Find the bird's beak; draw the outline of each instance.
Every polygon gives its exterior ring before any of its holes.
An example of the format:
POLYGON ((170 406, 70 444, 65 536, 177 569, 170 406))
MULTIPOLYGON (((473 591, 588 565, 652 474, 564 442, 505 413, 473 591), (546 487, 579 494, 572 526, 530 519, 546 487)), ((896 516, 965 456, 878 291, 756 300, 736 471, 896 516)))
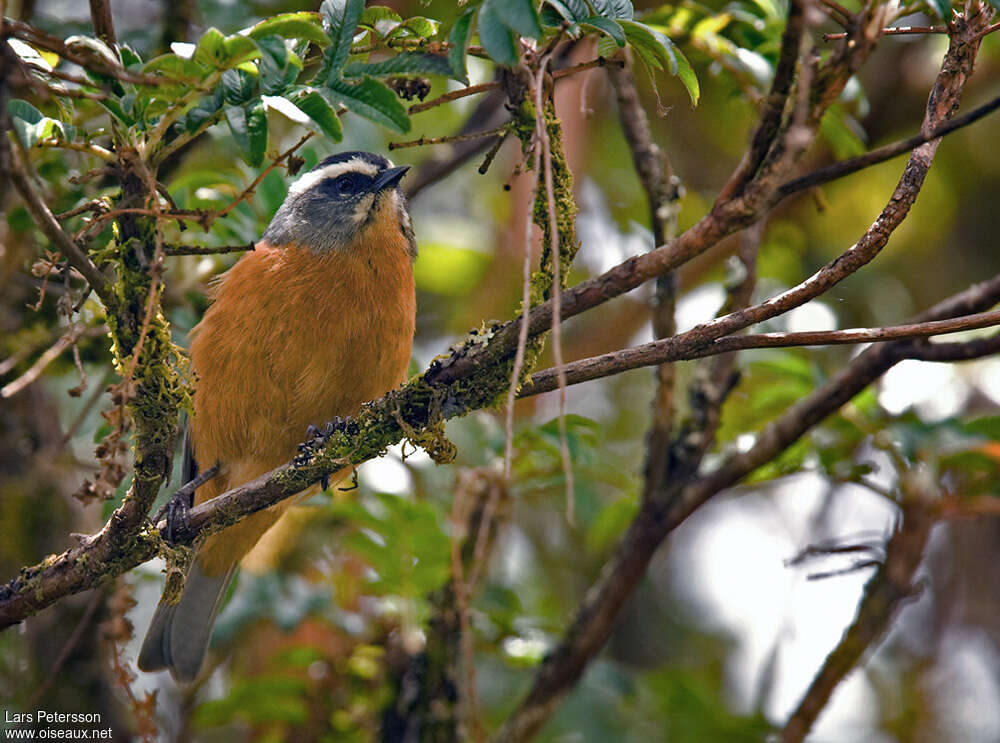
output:
POLYGON ((376 193, 386 189, 397 185, 410 168, 410 166, 401 166, 392 168, 385 170, 378 175, 372 185, 372 191, 376 193))

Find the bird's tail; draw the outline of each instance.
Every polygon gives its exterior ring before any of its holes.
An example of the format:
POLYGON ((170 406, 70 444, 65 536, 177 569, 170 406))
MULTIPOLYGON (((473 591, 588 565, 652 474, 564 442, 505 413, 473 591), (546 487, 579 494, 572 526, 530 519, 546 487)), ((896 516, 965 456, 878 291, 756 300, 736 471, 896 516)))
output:
POLYGON ((169 669, 176 682, 192 682, 198 674, 207 650, 215 619, 238 562, 234 561, 228 569, 217 575, 208 575, 201 569, 198 558, 192 561, 180 600, 174 606, 162 601, 157 607, 143 643, 138 660, 138 667, 144 671, 169 669))

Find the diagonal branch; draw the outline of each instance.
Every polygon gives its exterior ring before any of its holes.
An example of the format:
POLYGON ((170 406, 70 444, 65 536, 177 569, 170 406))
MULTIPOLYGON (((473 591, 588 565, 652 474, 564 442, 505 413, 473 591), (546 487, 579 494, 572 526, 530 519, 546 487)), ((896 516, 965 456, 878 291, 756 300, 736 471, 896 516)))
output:
POLYGON ((921 589, 914 579, 936 519, 931 504, 938 494, 930 492, 921 481, 920 472, 916 471, 901 473, 901 488, 904 498, 901 517, 886 546, 884 561, 866 585, 854 619, 811 683, 803 698, 790 717, 781 733, 781 743, 801 743, 828 702, 837 686, 885 634, 904 603, 918 595, 921 589))
POLYGON ((28 174, 27 167, 17 147, 12 146, 8 137, 4 136, 0 148, 0 157, 4 158, 8 164, 8 175, 24 201, 26 207, 38 226, 54 245, 80 273, 87 281, 106 307, 113 301, 108 280, 81 248, 61 227, 42 197, 34 187, 28 174))

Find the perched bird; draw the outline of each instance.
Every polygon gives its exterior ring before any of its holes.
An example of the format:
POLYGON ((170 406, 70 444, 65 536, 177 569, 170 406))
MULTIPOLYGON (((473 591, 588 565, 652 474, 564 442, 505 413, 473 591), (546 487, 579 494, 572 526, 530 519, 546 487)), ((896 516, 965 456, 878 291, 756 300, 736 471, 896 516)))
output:
MULTIPOLYGON (((191 357, 197 380, 187 440, 193 460, 206 468, 218 463, 219 473, 196 490, 194 503, 205 502, 292 459, 309 426, 356 414, 364 402, 378 397, 405 379, 415 327, 415 292, 412 265, 417 248, 404 197, 397 185, 408 168, 395 166, 383 156, 364 152, 346 152, 327 158, 296 181, 259 242, 217 282, 212 305, 192 332, 191 357)), ((159 603, 139 655, 139 668, 148 671, 168 668, 177 681, 191 681, 197 676, 206 652, 215 617, 238 563, 287 508, 288 499, 207 538, 196 551, 179 604, 159 603)), ((185 473, 189 481, 198 472, 195 464, 185 473)))

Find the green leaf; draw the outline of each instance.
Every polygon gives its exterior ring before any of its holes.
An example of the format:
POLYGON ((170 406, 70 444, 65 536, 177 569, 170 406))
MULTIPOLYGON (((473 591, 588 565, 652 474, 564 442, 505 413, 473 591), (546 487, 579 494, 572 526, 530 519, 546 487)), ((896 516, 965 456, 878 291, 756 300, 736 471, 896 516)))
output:
POLYGON ((12 99, 7 104, 7 111, 12 118, 17 118, 31 124, 36 124, 45 116, 35 107, 26 101, 19 99, 12 99))
POLYGON ((243 106, 227 107, 225 113, 226 119, 231 132, 245 162, 252 167, 257 167, 262 163, 267 146, 267 123, 263 103, 257 98, 243 106))
POLYGON ((596 14, 610 19, 631 20, 634 14, 633 6, 631 0, 589 0, 596 14))
POLYGON ((260 77, 260 85, 263 92, 267 94, 276 94, 282 92, 295 82, 302 67, 302 61, 298 56, 289 50, 284 40, 280 36, 273 35, 256 40, 262 52, 258 65, 260 77))
POLYGON ((184 121, 185 130, 189 133, 194 133, 207 120, 215 116, 220 110, 222 106, 222 92, 220 87, 210 96, 203 99, 193 108, 187 112, 184 121))
POLYGON ((343 73, 344 78, 355 78, 368 75, 376 77, 385 76, 415 74, 429 74, 440 75, 448 77, 452 76, 452 71, 448 59, 442 56, 421 52, 410 52, 404 51, 393 57, 374 63, 351 63, 344 68, 343 73))
POLYGON ((231 105, 238 106, 248 101, 253 97, 256 86, 256 80, 252 75, 242 70, 226 70, 222 76, 221 85, 224 101, 231 105))
POLYGON ((466 53, 471 24, 474 13, 474 7, 469 7, 459 16, 448 35, 448 41, 451 46, 448 58, 452 77, 467 85, 469 84, 466 61, 466 53))
POLYGON ((247 36, 237 34, 229 36, 225 40, 225 66, 230 67, 234 67, 248 61, 259 58, 260 51, 255 41, 247 36))
POLYGON ((657 69, 662 69, 665 63, 672 74, 677 74, 677 64, 673 45, 666 36, 641 23, 629 21, 621 21, 620 24, 624 30, 629 44, 640 53, 644 60, 649 63, 648 56, 656 61, 651 65, 657 69))
POLYGON ((339 79, 339 75, 348 58, 354 35, 364 8, 364 0, 324 0, 319 10, 324 19, 331 44, 327 52, 322 75, 328 80, 339 79))
POLYGON ((134 118, 126 112, 119 101, 111 98, 97 101, 98 105, 106 110, 116 119, 128 126, 132 126, 135 122, 134 118))
POLYGON ((128 45, 119 45, 119 52, 123 66, 128 68, 142 64, 142 59, 138 52, 137 52, 128 45))
POLYGON ((389 7, 378 5, 373 5, 365 8, 359 20, 359 26, 371 28, 377 30, 376 25, 387 22, 397 24, 402 22, 402 18, 396 11, 389 7))
POLYGON ((383 84, 371 78, 366 78, 359 83, 353 84, 338 80, 329 81, 324 91, 328 98, 343 105, 351 111, 400 133, 409 132, 411 124, 405 109, 393 91, 383 84))
POLYGON ((7 108, 12 120, 12 127, 25 148, 29 149, 37 143, 38 137, 36 125, 45 118, 39 110, 26 101, 18 99, 9 100, 7 108))
POLYGON ((324 97, 318 91, 312 91, 295 99, 292 103, 310 118, 326 136, 335 141, 342 141, 342 129, 340 120, 336 113, 324 97))
POLYGON ((572 22, 580 22, 592 15, 583 0, 546 0, 546 3, 554 9, 566 20, 572 22))
POLYGON ((250 38, 257 40, 274 35, 285 38, 291 38, 306 39, 321 46, 326 46, 331 41, 323 30, 317 14, 312 12, 292 12, 281 14, 260 22, 250 29, 248 34, 250 38))
POLYGON ((221 67, 226 59, 226 43, 225 36, 216 28, 210 27, 198 41, 192 59, 196 62, 213 67, 221 67))
POLYGON ((499 18, 494 8, 494 3, 487 0, 479 9, 477 28, 481 43, 489 57, 499 64, 510 66, 516 65, 519 58, 518 49, 515 37, 511 31, 499 18))
POLYGON ((618 22, 610 19, 599 16, 592 16, 581 22, 581 25, 594 28, 609 36, 614 40, 618 47, 624 47, 626 42, 626 38, 624 30, 618 22))
POLYGON ((170 77, 174 77, 200 79, 204 72, 203 66, 191 59, 187 59, 171 52, 152 59, 142 68, 142 72, 146 74, 161 73, 170 77))
POLYGON ((646 64, 657 69, 663 69, 665 64, 672 75, 677 76, 686 89, 693 105, 697 105, 700 95, 700 87, 696 76, 687 59, 683 54, 665 34, 644 24, 631 21, 621 20, 620 24, 624 30, 629 43, 646 64))
POLYGON ((537 39, 541 37, 542 33, 537 12, 533 0, 486 0, 494 9, 497 15, 506 26, 522 36, 537 39))
POLYGON ((440 22, 420 16, 416 16, 407 19, 399 24, 386 34, 386 39, 390 39, 402 35, 420 38, 428 38, 436 35, 440 26, 440 22))
POLYGON ((674 47, 674 51, 677 65, 677 76, 687 91, 693 107, 697 106, 700 96, 700 86, 696 75, 694 71, 686 57, 680 49, 674 47))

